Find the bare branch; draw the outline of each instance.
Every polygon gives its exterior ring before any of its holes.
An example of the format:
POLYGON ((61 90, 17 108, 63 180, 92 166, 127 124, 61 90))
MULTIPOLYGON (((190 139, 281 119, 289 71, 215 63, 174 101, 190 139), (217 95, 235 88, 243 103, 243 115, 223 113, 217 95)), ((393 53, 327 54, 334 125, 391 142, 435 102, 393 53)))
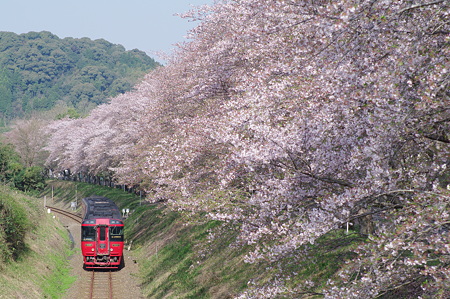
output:
POLYGON ((417 8, 429 6, 446 2, 446 0, 437 0, 439 1, 435 1, 427 3, 418 4, 412 5, 409 7, 403 9, 397 12, 397 14, 401 14, 409 10, 417 9, 417 8))

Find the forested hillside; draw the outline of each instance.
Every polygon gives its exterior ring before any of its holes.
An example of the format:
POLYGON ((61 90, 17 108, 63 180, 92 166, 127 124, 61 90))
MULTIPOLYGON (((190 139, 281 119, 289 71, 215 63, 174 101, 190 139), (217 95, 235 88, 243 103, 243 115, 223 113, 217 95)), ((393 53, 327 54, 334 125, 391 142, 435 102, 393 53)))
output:
POLYGON ((31 111, 51 109, 57 101, 62 101, 84 113, 99 104, 107 102, 108 98, 130 90, 134 84, 153 68, 157 67, 158 63, 143 52, 138 50, 126 51, 124 47, 101 39, 94 41, 88 38, 67 38, 61 39, 52 33, 44 32, 31 32, 19 35, 11 32, 0 32, 0 117, 10 119, 22 117, 31 111))
MULTIPOLYGON (((249 287, 239 298, 290 298, 313 294, 329 298, 450 298, 450 173, 450 4, 448 0, 428 1, 385 1, 362 0, 311 1, 235 0, 217 2, 213 6, 199 8, 184 16, 202 21, 190 34, 190 41, 180 47, 166 66, 150 73, 134 91, 114 97, 109 104, 100 106, 84 119, 63 119, 48 126, 49 139, 47 167, 57 170, 70 168, 73 173, 86 173, 113 177, 119 182, 136 186, 147 191, 148 200, 163 202, 195 221, 211 219, 230 223, 239 231, 238 242, 229 246, 249 245, 245 261, 249 263, 270 262, 273 278, 262 281, 249 279, 249 287), (353 251, 344 267, 325 283, 311 279, 293 284, 300 273, 293 267, 311 256, 312 244, 347 227, 354 230, 363 241, 353 251)), ((341 247, 343 242, 334 242, 332 246, 341 247)))

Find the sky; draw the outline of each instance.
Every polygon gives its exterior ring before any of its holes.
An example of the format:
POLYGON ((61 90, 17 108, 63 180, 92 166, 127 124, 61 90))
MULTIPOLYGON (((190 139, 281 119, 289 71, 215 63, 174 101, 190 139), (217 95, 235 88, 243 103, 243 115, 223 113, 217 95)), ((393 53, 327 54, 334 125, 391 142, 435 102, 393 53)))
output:
POLYGON ((196 24, 173 14, 187 12, 194 6, 199 6, 205 4, 213 4, 213 0, 0 0, 0 6, 2 13, 0 20, 0 31, 7 31, 19 34, 34 31, 48 31, 62 38, 69 37, 78 38, 87 37, 91 39, 104 39, 114 44, 122 44, 127 50, 138 49, 144 51, 151 57, 163 63, 163 58, 158 56, 158 52, 170 53, 176 43, 184 41, 189 29, 193 28, 196 24))

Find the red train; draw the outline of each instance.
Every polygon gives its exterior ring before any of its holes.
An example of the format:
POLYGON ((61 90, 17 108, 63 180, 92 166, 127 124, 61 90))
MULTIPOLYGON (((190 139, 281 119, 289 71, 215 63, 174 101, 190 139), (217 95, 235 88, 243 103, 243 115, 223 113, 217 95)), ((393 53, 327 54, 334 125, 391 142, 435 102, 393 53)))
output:
POLYGON ((124 226, 121 213, 115 203, 111 200, 105 197, 96 196, 93 196, 82 199, 83 211, 84 216, 81 226, 81 249, 83 257, 83 267, 86 269, 93 269, 97 268, 108 269, 119 269, 123 267, 124 230, 124 226))

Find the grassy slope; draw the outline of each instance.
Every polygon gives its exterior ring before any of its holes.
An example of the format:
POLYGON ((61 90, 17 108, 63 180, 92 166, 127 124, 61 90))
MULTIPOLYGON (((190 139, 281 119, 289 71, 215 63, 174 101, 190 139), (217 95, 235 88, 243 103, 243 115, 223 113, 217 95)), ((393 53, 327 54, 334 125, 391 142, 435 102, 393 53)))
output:
MULTIPOLYGON (((314 282, 315 286, 307 291, 319 291, 335 273, 345 260, 352 257, 349 249, 362 240, 355 234, 347 235, 341 230, 320 239, 315 245, 311 245, 308 251, 300 251, 290 257, 276 263, 262 261, 258 264, 244 264, 244 255, 250 248, 238 245, 236 228, 212 221, 188 225, 180 214, 170 211, 162 206, 146 204, 141 205, 139 196, 127 193, 119 189, 64 181, 51 181, 49 186, 53 186, 53 203, 52 199, 52 188, 48 187, 42 195, 47 197, 47 202, 68 207, 71 201, 95 194, 112 198, 121 208, 129 208, 132 213, 126 221, 126 239, 133 249, 136 259, 140 266, 140 279, 144 295, 149 298, 230 298, 244 291, 251 291, 252 284, 276 285, 280 280, 292 291, 306 280, 314 282), (284 269, 282 273, 278 272, 279 266, 284 269)), ((300 297, 304 289, 298 289, 295 297, 300 297)), ((292 298, 293 294, 289 293, 285 298, 292 298)))
POLYGON ((160 206, 146 204, 140 205, 140 197, 117 189, 87 184, 64 181, 50 181, 49 186, 41 195, 47 197, 47 203, 68 208, 71 201, 92 195, 99 195, 108 197, 115 201, 121 209, 128 208, 132 211, 131 215, 126 221, 126 240, 131 245, 140 266, 142 286, 144 295, 150 298, 174 297, 181 298, 196 298, 227 297, 247 287, 247 282, 257 273, 264 274, 264 268, 243 263, 242 248, 228 246, 234 242, 236 236, 235 232, 222 229, 219 237, 212 241, 208 238, 210 230, 221 227, 220 223, 212 221, 197 225, 187 225, 179 214, 160 206))
POLYGON ((43 201, 35 198, 29 197, 23 194, 12 191, 4 187, 0 187, 0 198, 13 201, 16 209, 24 210, 29 217, 28 221, 29 223, 25 240, 25 248, 24 252, 20 254, 16 261, 11 261, 0 264, 0 298, 57 298, 61 297, 65 290, 75 278, 69 276, 67 258, 70 253, 68 248, 70 243, 65 230, 58 221, 47 214, 43 206, 43 201))

